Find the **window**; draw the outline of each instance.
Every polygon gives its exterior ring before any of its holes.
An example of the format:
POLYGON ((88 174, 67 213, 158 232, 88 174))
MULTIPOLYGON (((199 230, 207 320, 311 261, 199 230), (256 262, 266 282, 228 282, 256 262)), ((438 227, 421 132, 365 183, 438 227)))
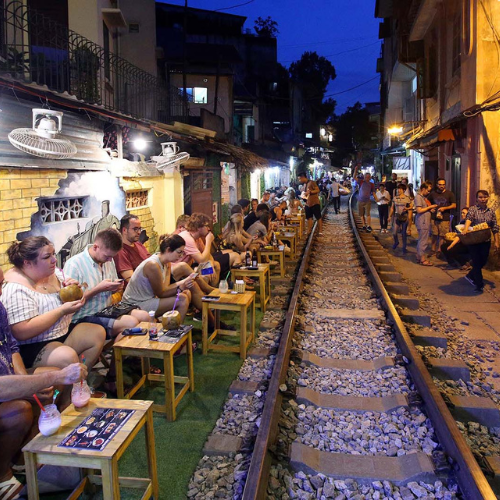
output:
POLYGON ((461 63, 461 18, 460 11, 458 11, 455 16, 453 20, 452 31, 452 76, 454 76, 460 71, 461 63))
POLYGON ((129 23, 129 33, 138 33, 140 32, 140 28, 139 23, 129 23))
MULTIPOLYGON (((208 95, 207 88, 203 87, 196 87, 192 88, 186 88, 187 101, 195 103, 200 104, 206 104, 208 101, 208 95)), ((179 93, 182 97, 183 92, 183 88, 179 88, 179 93)))
POLYGON ((56 222, 60 222, 68 220, 80 219, 86 217, 84 210, 84 205, 87 195, 82 197, 70 197, 62 198, 58 197, 52 198, 42 198, 38 199, 40 216, 42 224, 47 224, 56 222))
POLYGON ((212 189, 213 185, 213 173, 209 172, 199 173, 193 174, 193 190, 196 191, 204 190, 208 189, 212 189))
POLYGON ((127 210, 141 207, 148 206, 148 200, 149 190, 138 190, 136 191, 130 191, 126 192, 126 208, 127 210))

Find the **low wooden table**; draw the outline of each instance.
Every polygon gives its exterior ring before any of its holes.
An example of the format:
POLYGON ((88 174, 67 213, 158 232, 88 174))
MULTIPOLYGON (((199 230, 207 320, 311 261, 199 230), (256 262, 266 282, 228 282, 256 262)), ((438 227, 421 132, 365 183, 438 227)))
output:
POLYGON ((231 293, 221 294, 217 288, 208 296, 221 298, 217 301, 210 301, 203 299, 202 318, 203 354, 207 354, 208 350, 211 349, 222 351, 239 352, 241 358, 245 360, 248 347, 252 342, 255 334, 255 291, 233 294, 231 293), (240 320, 239 331, 224 330, 220 329, 220 311, 232 311, 239 314, 240 320), (212 343, 218 335, 239 337, 239 346, 231 346, 216 344, 212 343), (213 333, 209 336, 208 331, 208 310, 214 310, 216 314, 216 325, 213 333), (251 330, 247 335, 247 321, 249 308, 251 317, 251 330))
POLYGON ((282 241, 289 242, 290 246, 290 253, 288 254, 285 253, 285 256, 289 256, 291 259, 295 259, 297 255, 297 249, 296 251, 297 245, 297 237, 295 233, 293 232, 280 232, 275 234, 279 241, 280 240, 282 241))
MULTIPOLYGON (((192 333, 190 331, 176 342, 171 344, 158 341, 150 341, 148 335, 138 336, 126 336, 114 344, 115 361, 116 365, 117 393, 118 398, 125 398, 129 399, 145 384, 151 382, 159 382, 165 385, 165 405, 153 404, 153 411, 165 413, 168 421, 174 421, 176 417, 176 408, 182 398, 188 391, 194 391, 194 377, 192 343, 192 333), (128 393, 124 395, 123 372, 123 356, 133 356, 141 358, 142 376, 136 385, 130 389, 128 393), (187 353, 186 359, 188 370, 188 377, 174 376, 173 355, 185 345, 187 353), (150 373, 150 359, 162 359, 164 373, 159 375, 150 373), (184 384, 176 397, 175 393, 175 384, 184 384)), ((140 323, 139 327, 148 329, 149 323, 140 323)), ((161 323, 157 327, 161 330, 161 323)))
POLYGON ((120 485, 131 488, 147 488, 141 499, 159 498, 155 444, 152 411, 153 401, 138 401, 103 399, 91 399, 86 407, 78 409, 71 405, 62 412, 62 424, 58 432, 48 437, 39 434, 23 448, 26 467, 26 476, 29 500, 39 500, 37 472, 37 464, 80 467, 86 475, 68 498, 73 500, 79 498, 88 484, 102 484, 104 500, 120 500, 120 485), (133 409, 135 412, 102 451, 58 447, 59 443, 70 433, 80 425, 83 420, 97 408, 133 409), (118 461, 140 430, 145 425, 146 451, 149 473, 149 478, 119 478, 118 473, 118 461), (89 474, 93 469, 101 470, 101 476, 89 474))
POLYGON ((284 250, 268 250, 262 249, 264 250, 257 250, 257 258, 259 263, 262 263, 263 257, 266 256, 271 260, 277 260, 279 263, 279 268, 277 268, 280 277, 284 278, 285 274, 285 259, 284 254, 285 256, 284 250))
POLYGON ((232 269, 231 274, 233 283, 238 277, 255 277, 259 279, 259 291, 260 295, 259 299, 260 310, 264 313, 266 310, 267 303, 269 302, 271 293, 270 270, 270 265, 265 263, 259 263, 256 270, 245 268, 247 269, 232 269))
POLYGON ((298 223, 299 225, 299 232, 302 238, 304 234, 305 226, 305 215, 294 215, 292 216, 287 216, 287 222, 294 223, 298 223))

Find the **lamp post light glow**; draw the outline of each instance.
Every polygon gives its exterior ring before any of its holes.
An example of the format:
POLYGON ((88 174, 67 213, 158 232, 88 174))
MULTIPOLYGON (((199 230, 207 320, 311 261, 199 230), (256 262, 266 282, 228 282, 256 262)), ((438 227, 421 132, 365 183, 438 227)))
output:
POLYGON ((138 138, 133 141, 134 146, 137 151, 141 151, 145 150, 147 146, 147 142, 146 140, 141 138, 138 138))
POLYGON ((320 133, 322 137, 325 137, 326 135, 326 130, 323 126, 320 130, 320 133))
POLYGON ((394 126, 393 126, 388 129, 388 133, 391 135, 399 135, 403 133, 403 127, 401 126, 396 125, 394 126))

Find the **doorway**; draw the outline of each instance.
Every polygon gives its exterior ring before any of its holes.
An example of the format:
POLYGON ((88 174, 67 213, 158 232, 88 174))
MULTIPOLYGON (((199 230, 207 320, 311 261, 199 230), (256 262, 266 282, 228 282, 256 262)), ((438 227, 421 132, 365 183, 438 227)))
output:
POLYGON ((213 172, 193 171, 184 180, 184 213, 190 215, 193 213, 202 213, 208 216, 212 220, 213 207, 212 206, 213 182, 213 172))

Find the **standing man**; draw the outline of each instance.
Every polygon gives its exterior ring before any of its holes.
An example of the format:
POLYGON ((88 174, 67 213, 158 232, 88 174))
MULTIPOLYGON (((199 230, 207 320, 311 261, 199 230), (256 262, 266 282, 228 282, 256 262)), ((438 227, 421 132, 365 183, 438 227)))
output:
MULTIPOLYGON (((372 233, 371 222, 371 196, 373 195, 376 202, 379 201, 376 194, 376 189, 374 184, 371 180, 371 173, 366 173, 363 179, 359 181, 358 208, 359 215, 362 219, 363 223, 362 229, 372 233)), ((353 176, 356 176, 359 167, 357 165, 353 176)))
POLYGON ((308 179, 307 174, 303 172, 298 174, 298 182, 305 185, 304 190, 306 197, 306 203, 305 212, 308 225, 308 232, 311 232, 313 224, 313 216, 318 221, 319 233, 321 236, 322 232, 322 221, 319 194, 320 190, 316 182, 308 179))
POLYGON ((392 200, 394 197, 395 191, 397 187, 398 182, 397 181, 397 174, 392 172, 391 176, 391 180, 387 181, 385 184, 386 189, 388 192, 392 200))
POLYGON ((143 244, 139 240, 142 229, 140 219, 135 215, 129 214, 122 217, 120 224, 120 231, 123 243, 121 250, 113 258, 118 276, 125 280, 128 283, 135 269, 145 260, 151 256, 143 244))
POLYGON ((331 200, 336 214, 340 214, 340 195, 339 188, 340 190, 340 185, 335 178, 333 178, 330 184, 328 192, 329 197, 331 200))
POLYGON ((435 189, 429 195, 429 200, 432 205, 437 205, 437 208, 431 212, 432 223, 431 227, 432 233, 432 251, 439 255, 440 243, 440 238, 445 236, 447 232, 449 232, 450 225, 451 211, 456 208, 456 199, 454 193, 446 189, 446 182, 444 178, 438 178, 435 189))

